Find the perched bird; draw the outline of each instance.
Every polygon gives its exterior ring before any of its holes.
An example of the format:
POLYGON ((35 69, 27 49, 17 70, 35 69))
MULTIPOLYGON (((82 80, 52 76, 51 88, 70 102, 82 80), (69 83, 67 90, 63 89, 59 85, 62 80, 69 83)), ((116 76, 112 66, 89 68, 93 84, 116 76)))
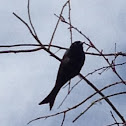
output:
POLYGON ((79 41, 75 41, 75 42, 71 44, 70 48, 66 51, 61 61, 61 64, 60 64, 57 76, 56 82, 54 87, 50 93, 44 100, 39 103, 39 105, 45 104, 49 103, 50 109, 51 110, 53 106, 55 99, 62 86, 68 81, 72 78, 79 74, 80 71, 84 63, 85 59, 85 54, 83 50, 83 42, 79 41))

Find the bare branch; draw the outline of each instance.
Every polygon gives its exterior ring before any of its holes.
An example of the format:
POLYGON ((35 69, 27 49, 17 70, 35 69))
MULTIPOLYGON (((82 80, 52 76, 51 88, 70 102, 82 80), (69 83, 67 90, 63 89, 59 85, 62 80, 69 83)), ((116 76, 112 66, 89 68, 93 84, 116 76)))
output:
MULTIPOLYGON (((41 45, 39 44, 16 44, 12 45, 0 45, 0 48, 5 48, 8 47, 6 48, 17 47, 37 47, 35 46, 41 47, 41 45)), ((114 55, 121 56, 126 56, 126 53, 118 52, 115 54, 116 53, 111 53, 105 54, 105 53, 102 55, 106 56, 116 56, 114 55)), ((60 49, 66 50, 69 49, 61 46, 51 44, 51 47, 54 47, 60 49)), ((101 56, 101 54, 97 53, 87 52, 85 52, 85 54, 95 56, 101 56)), ((50 45, 45 44, 43 46, 47 47, 50 45)), ((42 49, 43 49, 43 48, 42 47, 42 49)))
POLYGON ((95 73, 96 72, 100 71, 101 70, 105 70, 113 66, 115 67, 116 66, 121 66, 125 64, 126 64, 126 62, 122 62, 124 63, 114 64, 111 66, 105 66, 97 69, 93 71, 88 73, 85 77, 86 77, 95 73))
POLYGON ((34 35, 34 34, 28 24, 15 13, 13 11, 14 16, 18 18, 23 24, 25 24, 28 29, 32 35, 33 37, 34 35))
POLYGON ((120 118, 124 123, 125 121, 125 120, 123 116, 121 114, 111 102, 106 96, 105 98, 105 95, 96 88, 92 83, 81 74, 78 75, 85 80, 89 86, 91 86, 94 90, 100 94, 111 107, 120 118))
POLYGON ((33 30, 35 36, 38 38, 37 35, 36 31, 32 23, 30 13, 30 0, 28 0, 27 8, 28 10, 28 16, 30 24, 33 30))
POLYGON ((110 126, 119 125, 123 124, 122 125, 125 126, 123 125, 125 123, 114 123, 106 126, 110 126))
POLYGON ((68 15, 69 23, 70 28, 69 26, 70 31, 70 35, 71 45, 73 41, 72 38, 72 33, 71 20, 71 5, 70 0, 68 0, 69 10, 69 15, 68 13, 69 17, 68 15))
POLYGON ((58 25, 61 19, 62 15, 63 12, 65 7, 68 3, 68 0, 63 6, 60 13, 60 17, 59 17, 54 30, 50 41, 48 49, 50 49, 50 47, 52 43, 54 36, 58 27, 58 25))
POLYGON ((111 110, 110 112, 112 117, 117 125, 118 126, 119 126, 119 125, 112 112, 111 110))
POLYGON ((63 115, 63 119, 61 125, 62 126, 63 126, 65 119, 66 113, 65 111, 63 115))
MULTIPOLYGON (((126 92, 120 92, 118 93, 117 93, 103 97, 95 101, 89 106, 88 105, 87 109, 84 109, 86 110, 81 113, 80 114, 80 115, 76 117, 73 121, 74 123, 76 121, 86 112, 96 103, 104 99, 105 101, 107 97, 107 99, 110 97, 123 94, 123 95, 126 94, 126 92)), ((125 122, 125 121, 124 120, 124 122, 125 122)))
POLYGON ((0 54, 11 53, 20 53, 33 52, 38 51, 42 49, 42 47, 40 47, 38 48, 25 50, 12 50, 0 51, 0 54))
POLYGON ((14 13, 13 14, 24 24, 25 24, 28 29, 35 40, 39 43, 42 48, 52 56, 58 60, 60 61, 62 60, 48 49, 44 47, 40 40, 37 38, 36 37, 33 33, 31 29, 27 23, 17 15, 14 13))

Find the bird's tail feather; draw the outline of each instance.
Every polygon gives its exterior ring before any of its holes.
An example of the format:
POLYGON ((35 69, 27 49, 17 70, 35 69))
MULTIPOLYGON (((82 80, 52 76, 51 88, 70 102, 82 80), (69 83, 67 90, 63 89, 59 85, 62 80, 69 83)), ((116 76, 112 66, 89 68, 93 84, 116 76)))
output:
POLYGON ((49 103, 50 109, 51 110, 53 106, 55 99, 60 89, 57 89, 55 86, 52 91, 50 93, 44 100, 39 103, 39 105, 45 104, 49 103))

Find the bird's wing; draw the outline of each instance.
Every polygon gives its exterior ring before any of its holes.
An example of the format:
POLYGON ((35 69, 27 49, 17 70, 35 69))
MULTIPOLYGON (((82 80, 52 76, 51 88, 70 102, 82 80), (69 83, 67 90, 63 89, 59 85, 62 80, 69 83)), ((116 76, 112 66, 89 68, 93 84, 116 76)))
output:
POLYGON ((56 85, 58 85, 62 86, 63 85, 74 76, 72 74, 73 69, 71 59, 69 56, 69 53, 68 55, 69 52, 66 52, 63 57, 60 65, 59 68, 57 76, 56 85))

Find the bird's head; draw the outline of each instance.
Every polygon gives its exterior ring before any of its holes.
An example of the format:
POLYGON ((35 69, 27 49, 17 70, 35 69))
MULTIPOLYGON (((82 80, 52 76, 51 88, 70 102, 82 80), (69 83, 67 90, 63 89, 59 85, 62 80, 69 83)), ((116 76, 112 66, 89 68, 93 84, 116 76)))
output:
POLYGON ((84 42, 79 41, 75 41, 75 42, 71 44, 70 49, 75 50, 83 50, 83 44, 84 42))

